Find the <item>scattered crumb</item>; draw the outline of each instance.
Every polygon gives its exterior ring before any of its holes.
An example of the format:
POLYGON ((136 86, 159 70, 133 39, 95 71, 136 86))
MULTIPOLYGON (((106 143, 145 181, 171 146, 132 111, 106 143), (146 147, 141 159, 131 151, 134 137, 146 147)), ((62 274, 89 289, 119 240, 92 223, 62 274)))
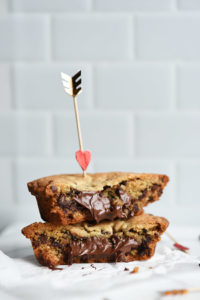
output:
POLYGON ((94 265, 94 264, 89 265, 96 270, 97 269, 94 265))
POLYGON ((149 269, 153 269, 153 267, 149 267, 149 269))
POLYGON ((80 268, 82 269, 86 268, 84 267, 80 268))
POLYGON ((137 266, 135 267, 134 267, 132 271, 131 270, 130 274, 138 273, 139 271, 139 267, 137 266))
POLYGON ((48 268, 54 271, 59 270, 63 270, 63 268, 52 266, 54 265, 49 265, 48 268))
POLYGON ((181 289, 179 290, 172 290, 166 291, 162 293, 164 296, 173 295, 183 294, 187 294, 188 292, 188 290, 186 289, 181 289))
POLYGON ((125 267, 124 270, 125 271, 129 271, 129 269, 125 267))

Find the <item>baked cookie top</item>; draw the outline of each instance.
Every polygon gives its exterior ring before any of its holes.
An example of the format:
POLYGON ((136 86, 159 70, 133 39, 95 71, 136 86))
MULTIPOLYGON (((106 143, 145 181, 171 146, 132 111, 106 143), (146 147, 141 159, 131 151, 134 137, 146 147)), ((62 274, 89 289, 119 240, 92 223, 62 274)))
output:
POLYGON ((34 195, 36 195, 44 192, 47 188, 60 193, 64 193, 68 192, 71 188, 76 189, 80 191, 101 191, 106 185, 111 187, 116 185, 124 181, 135 180, 139 179, 138 184, 141 184, 141 181, 148 181, 146 182, 156 181, 160 182, 161 181, 166 184, 169 180, 168 176, 159 174, 132 173, 120 172, 108 172, 106 173, 101 173, 87 174, 84 178, 82 174, 63 174, 50 176, 38 179, 28 183, 28 187, 30 192, 34 195))
POLYGON ((28 238, 33 238, 36 232, 42 233, 44 230, 49 232, 50 236, 52 232, 57 232, 59 235, 59 232, 68 232, 72 235, 82 238, 86 237, 87 238, 96 236, 100 237, 111 236, 114 234, 118 234, 122 233, 123 235, 128 236, 134 232, 134 231, 141 232, 141 234, 144 234, 144 228, 148 234, 155 230, 159 232, 159 233, 163 233, 166 229, 170 223, 164 218, 151 215, 144 213, 141 215, 132 217, 126 220, 105 221, 100 223, 101 224, 93 225, 87 222, 84 222, 80 224, 68 225, 57 225, 49 223, 34 223, 22 229, 22 233, 28 238))

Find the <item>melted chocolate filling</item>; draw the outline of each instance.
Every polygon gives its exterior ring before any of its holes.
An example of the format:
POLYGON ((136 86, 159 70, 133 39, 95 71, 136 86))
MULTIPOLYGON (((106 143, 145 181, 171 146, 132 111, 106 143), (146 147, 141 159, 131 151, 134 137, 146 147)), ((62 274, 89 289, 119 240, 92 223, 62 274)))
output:
POLYGON ((89 258, 107 259, 105 261, 114 262, 121 260, 125 260, 125 256, 129 254, 131 250, 139 247, 140 245, 134 238, 128 237, 123 237, 113 236, 110 238, 106 238, 94 237, 88 238, 83 241, 76 239, 69 242, 64 250, 65 260, 66 264, 71 265, 73 262, 73 258, 80 257, 81 262, 87 262, 89 258))
POLYGON ((135 204, 133 210, 129 213, 128 217, 124 210, 124 209, 129 207, 134 201, 134 199, 120 188, 116 188, 116 192, 119 198, 123 203, 122 205, 113 204, 113 198, 104 197, 101 192, 85 191, 77 191, 71 195, 71 200, 68 202, 64 194, 60 195, 58 199, 58 204, 61 208, 65 209, 65 208, 69 209, 73 211, 85 208, 90 211, 93 218, 98 223, 103 220, 113 220, 117 218, 125 218, 133 216, 137 213, 139 209, 137 204, 135 204))
MULTIPOLYGON (((61 208, 65 209, 69 209, 73 212, 74 211, 88 209, 93 219, 98 223, 104 220, 114 220, 118 218, 128 218, 134 216, 139 210, 138 204, 134 203, 136 200, 140 200, 145 197, 147 193, 147 189, 143 190, 141 196, 137 199, 135 199, 127 193, 120 187, 115 189, 115 192, 118 197, 123 203, 123 205, 119 205, 114 203, 112 197, 104 197, 102 192, 96 191, 98 192, 92 191, 84 191, 72 190, 66 195, 71 197, 71 200, 67 200, 65 194, 61 194, 58 199, 58 204, 61 208), (132 210, 127 213, 125 210, 128 209, 133 204, 132 210)), ((162 190, 159 184, 154 184, 151 189, 153 192, 156 190, 160 191, 160 195, 162 190)), ((109 188, 109 186, 105 186, 104 189, 109 188)), ((152 201, 154 199, 152 198, 148 201, 152 201)))

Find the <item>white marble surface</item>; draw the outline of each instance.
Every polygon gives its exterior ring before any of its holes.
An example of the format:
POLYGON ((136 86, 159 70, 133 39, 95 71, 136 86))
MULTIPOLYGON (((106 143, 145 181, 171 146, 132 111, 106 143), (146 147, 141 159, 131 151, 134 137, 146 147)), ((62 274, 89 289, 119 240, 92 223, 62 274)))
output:
MULTIPOLYGON (((191 248, 189 255, 174 249, 170 240, 165 235, 158 245, 154 257, 148 261, 140 262, 109 264, 85 264, 68 266, 64 266, 62 270, 53 271, 38 264, 35 259, 29 242, 19 233, 24 224, 14 224, 3 231, 0 236, 0 299, 6 300, 29 299, 59 299, 72 299, 77 300, 81 299, 102 300, 106 299, 113 300, 119 300, 123 299, 130 300, 144 299, 153 300, 163 299, 161 292, 162 290, 200 287, 200 241, 197 239, 200 232, 199 228, 170 228, 170 233, 176 236, 179 242, 191 248), (123 269, 126 267, 132 270, 134 266, 139 266, 139 272, 136 274, 131 274, 123 269)), ((167 296, 169 300, 175 297, 176 300, 183 299, 200 299, 200 293, 193 293, 182 296, 167 296)))

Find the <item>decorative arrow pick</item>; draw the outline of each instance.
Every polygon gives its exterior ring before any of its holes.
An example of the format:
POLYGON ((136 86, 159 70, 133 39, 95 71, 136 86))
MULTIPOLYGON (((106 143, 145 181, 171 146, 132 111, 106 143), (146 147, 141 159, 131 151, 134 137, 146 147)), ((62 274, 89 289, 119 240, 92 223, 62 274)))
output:
POLYGON ((77 101, 76 96, 82 92, 81 83, 81 70, 80 70, 72 77, 66 74, 61 72, 61 77, 65 92, 73 97, 74 107, 76 119, 77 128, 80 150, 76 152, 76 159, 83 171, 83 175, 85 176, 86 174, 86 170, 88 166, 91 159, 91 155, 90 151, 86 150, 87 151, 83 151, 83 146, 81 132, 79 117, 77 101))
POLYGON ((189 249, 189 248, 182 245, 178 243, 174 237, 170 234, 168 233, 170 232, 165 232, 168 237, 174 242, 173 246, 179 250, 183 252, 188 253, 189 249))

